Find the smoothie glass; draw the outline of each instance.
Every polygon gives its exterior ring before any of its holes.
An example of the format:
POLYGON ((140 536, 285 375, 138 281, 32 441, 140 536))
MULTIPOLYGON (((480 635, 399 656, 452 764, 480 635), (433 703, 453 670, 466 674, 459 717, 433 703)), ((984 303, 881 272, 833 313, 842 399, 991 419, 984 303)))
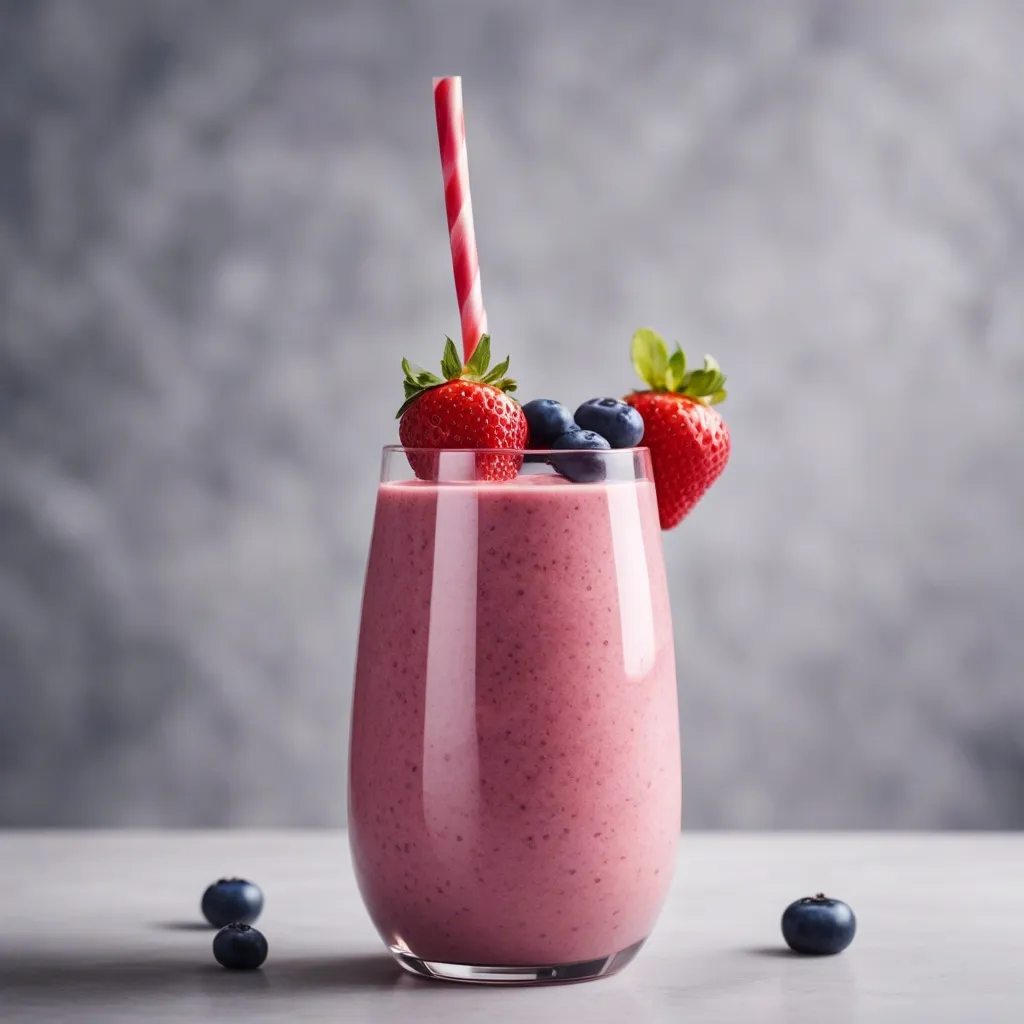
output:
POLYGON ((531 452, 514 481, 486 482, 487 460, 510 458, 509 453, 412 451, 385 448, 364 592, 353 707, 349 786, 350 840, 359 886, 373 922, 400 965, 419 975, 482 983, 575 981, 614 973, 630 962, 649 935, 670 884, 680 827, 680 761, 672 627, 656 499, 647 449, 574 453, 598 463, 600 482, 572 483, 531 452))

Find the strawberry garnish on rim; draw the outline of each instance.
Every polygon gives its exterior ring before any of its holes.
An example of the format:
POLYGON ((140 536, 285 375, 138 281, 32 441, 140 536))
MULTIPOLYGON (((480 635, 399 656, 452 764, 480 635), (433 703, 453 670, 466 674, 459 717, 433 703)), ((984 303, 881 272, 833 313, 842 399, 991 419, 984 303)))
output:
MULTIPOLYGON (((490 370, 490 337, 484 334, 467 363, 463 364, 452 339, 447 338, 441 365, 443 378, 403 360, 405 400, 398 412, 400 441, 406 449, 524 449, 527 441, 527 422, 520 406, 509 395, 517 386, 514 380, 506 376, 509 365, 508 357, 490 370)), ((477 477, 486 480, 508 480, 516 476, 522 463, 522 454, 510 455, 481 455, 476 459, 477 477)), ((438 460, 423 452, 408 452, 410 464, 420 479, 437 479, 438 460)))
POLYGON ((726 399, 725 377, 714 358, 705 355, 703 367, 688 370, 684 353, 679 345, 671 355, 663 338, 652 330, 644 328, 634 334, 631 347, 633 366, 651 390, 634 392, 623 399, 640 413, 644 421, 644 443, 651 453, 661 526, 666 530, 678 525, 721 474, 729 458, 731 443, 728 427, 714 406, 726 399))

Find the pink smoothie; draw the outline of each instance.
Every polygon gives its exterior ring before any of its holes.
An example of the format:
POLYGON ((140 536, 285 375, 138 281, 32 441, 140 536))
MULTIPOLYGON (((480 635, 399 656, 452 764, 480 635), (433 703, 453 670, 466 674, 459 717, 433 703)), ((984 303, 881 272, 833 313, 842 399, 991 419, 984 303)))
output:
POLYGON ((648 937, 670 882, 680 824, 680 768, 672 629, 654 487, 646 480, 577 485, 552 477, 525 477, 505 484, 385 483, 379 491, 366 583, 356 678, 350 769, 350 838, 361 892, 385 942, 423 959, 461 964, 528 965, 565 963, 608 956, 648 937))

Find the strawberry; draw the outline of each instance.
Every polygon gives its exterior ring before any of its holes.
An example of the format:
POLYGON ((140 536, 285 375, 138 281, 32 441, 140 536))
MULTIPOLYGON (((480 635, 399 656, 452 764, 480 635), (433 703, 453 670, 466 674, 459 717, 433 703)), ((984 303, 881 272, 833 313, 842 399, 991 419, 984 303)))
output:
MULTIPOLYGON (((516 389, 516 382, 506 376, 509 364, 508 358, 490 370, 490 338, 483 334, 469 361, 463 366, 452 339, 447 339, 441 365, 444 379, 403 359, 405 401, 398 412, 400 441, 408 449, 525 449, 528 431, 526 418, 520 405, 507 394, 516 389)), ((486 480, 506 480, 515 478, 522 464, 522 454, 510 455, 481 455, 476 458, 477 477, 486 480)), ((439 462, 437 458, 421 452, 409 452, 408 457, 412 468, 419 479, 437 479, 439 462)))
POLYGON ((663 339, 651 329, 640 329, 633 336, 631 351, 634 367, 651 390, 634 392, 623 399, 640 413, 644 421, 643 443, 651 453, 661 526, 666 530, 678 525, 723 471, 729 457, 731 445, 728 427, 718 412, 711 407, 726 399, 725 378, 715 360, 706 355, 702 369, 687 370, 685 356, 679 345, 671 356, 663 339))

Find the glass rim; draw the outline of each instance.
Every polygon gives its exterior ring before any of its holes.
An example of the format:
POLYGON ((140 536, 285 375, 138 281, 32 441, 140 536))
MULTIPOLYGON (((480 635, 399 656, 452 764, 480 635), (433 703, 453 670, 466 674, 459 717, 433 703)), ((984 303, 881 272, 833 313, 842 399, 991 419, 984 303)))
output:
POLYGON ((624 448, 596 449, 584 448, 574 449, 506 448, 442 448, 408 447, 398 444, 383 445, 383 452, 388 453, 422 454, 429 455, 443 454, 525 456, 538 456, 561 455, 576 453, 584 453, 606 457, 618 455, 634 455, 641 452, 650 452, 646 445, 624 448))

